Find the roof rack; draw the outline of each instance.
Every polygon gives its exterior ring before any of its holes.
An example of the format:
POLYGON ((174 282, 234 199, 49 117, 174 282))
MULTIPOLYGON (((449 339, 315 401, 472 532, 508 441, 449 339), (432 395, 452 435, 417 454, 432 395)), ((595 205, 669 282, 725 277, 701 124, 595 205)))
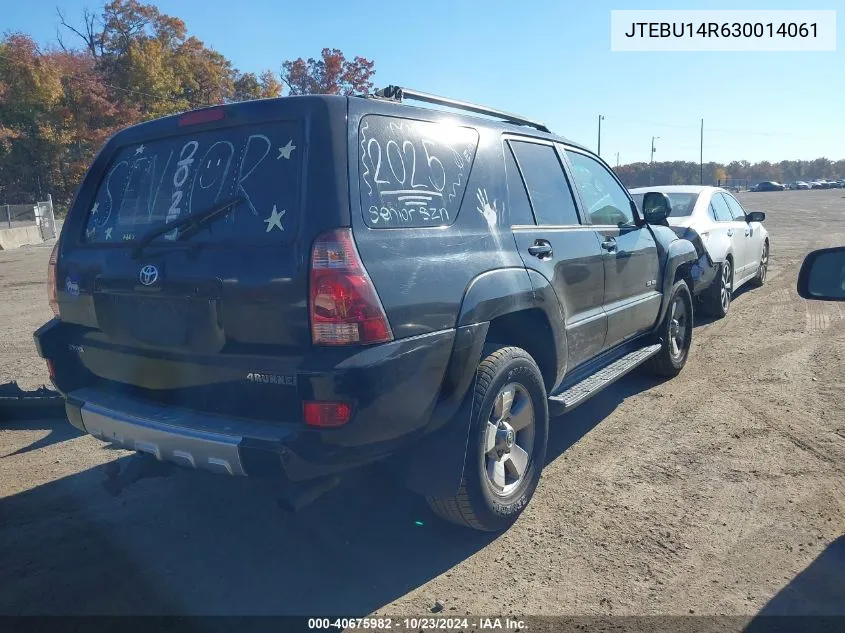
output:
POLYGON ((400 102, 407 99, 441 105, 499 118, 510 123, 533 127, 544 132, 551 132, 545 124, 502 111, 483 106, 430 94, 394 85, 390 85, 382 89, 375 90, 374 97, 400 102))

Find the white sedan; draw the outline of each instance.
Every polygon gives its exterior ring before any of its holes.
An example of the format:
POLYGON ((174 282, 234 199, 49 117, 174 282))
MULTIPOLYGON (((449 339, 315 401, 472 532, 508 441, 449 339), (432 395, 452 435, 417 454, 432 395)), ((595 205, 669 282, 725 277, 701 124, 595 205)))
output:
POLYGON ((747 212, 731 193, 721 188, 704 186, 660 186, 630 189, 632 196, 640 208, 646 191, 658 191, 668 195, 673 208, 667 222, 677 233, 695 244, 701 258, 708 260, 712 268, 709 275, 705 270, 701 276, 712 278, 712 282, 700 284, 696 289, 704 310, 712 316, 722 317, 728 312, 733 292, 748 281, 761 286, 766 280, 770 248, 769 234, 761 223, 766 218, 763 212, 747 212))

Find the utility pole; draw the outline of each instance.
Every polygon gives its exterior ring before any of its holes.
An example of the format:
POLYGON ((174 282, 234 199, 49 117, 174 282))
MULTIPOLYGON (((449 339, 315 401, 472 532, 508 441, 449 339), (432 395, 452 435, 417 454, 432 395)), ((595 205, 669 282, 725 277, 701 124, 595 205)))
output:
POLYGON ((701 120, 700 147, 700 185, 703 185, 703 117, 701 120))
POLYGON ((599 114, 598 119, 598 133, 597 154, 601 157, 601 122, 605 119, 604 115, 599 114))
POLYGON ((650 176, 650 186, 654 185, 653 184, 653 162, 654 154, 656 150, 654 144, 655 140, 661 138, 658 136, 653 136, 651 140, 650 163, 650 170, 649 168, 650 176))
POLYGON ((619 156, 620 156, 619 152, 616 152, 616 163, 617 169, 620 165, 620 161, 619 156))

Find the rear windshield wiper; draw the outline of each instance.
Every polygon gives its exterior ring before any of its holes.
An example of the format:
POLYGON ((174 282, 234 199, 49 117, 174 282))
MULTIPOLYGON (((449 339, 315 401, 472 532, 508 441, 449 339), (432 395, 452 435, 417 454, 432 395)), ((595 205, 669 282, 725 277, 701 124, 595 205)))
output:
POLYGON ((142 236, 133 247, 131 257, 136 260, 141 253, 156 237, 174 230, 178 231, 176 239, 180 239, 193 230, 199 229, 211 222, 215 218, 220 217, 231 208, 244 200, 240 195, 215 206, 198 212, 193 213, 151 230, 142 236))

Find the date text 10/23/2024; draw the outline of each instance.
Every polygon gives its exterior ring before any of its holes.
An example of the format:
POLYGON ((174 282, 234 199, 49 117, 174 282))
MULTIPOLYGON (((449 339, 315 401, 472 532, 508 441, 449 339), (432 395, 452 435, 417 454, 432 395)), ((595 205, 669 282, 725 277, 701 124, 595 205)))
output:
POLYGON ((358 629, 376 631, 399 631, 444 630, 460 631, 473 630, 500 630, 525 631, 526 624, 522 619, 511 617, 448 617, 424 616, 422 617, 405 617, 401 618, 383 617, 341 618, 309 618, 307 624, 308 630, 349 630, 358 629))

